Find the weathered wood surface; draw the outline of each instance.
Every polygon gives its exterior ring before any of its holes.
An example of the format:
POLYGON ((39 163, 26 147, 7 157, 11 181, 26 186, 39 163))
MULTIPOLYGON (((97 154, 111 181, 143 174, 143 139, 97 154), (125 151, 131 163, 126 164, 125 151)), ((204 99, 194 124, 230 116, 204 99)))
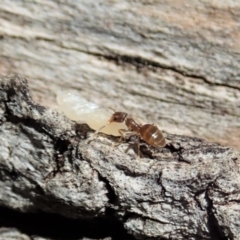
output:
POLYGON ((33 212, 39 210, 50 213, 57 213, 70 218, 103 218, 118 219, 127 231, 138 239, 240 239, 240 230, 238 220, 240 216, 240 153, 235 150, 195 138, 169 134, 166 139, 171 142, 165 148, 152 153, 153 149, 143 145, 141 149, 143 153, 143 158, 139 159, 130 143, 124 143, 114 149, 112 145, 118 139, 101 134, 97 139, 92 139, 90 129, 85 125, 79 125, 69 120, 57 111, 45 108, 31 101, 25 79, 0 79, 0 137, 1 141, 0 150, 0 205, 24 212, 33 212))
POLYGON ((55 93, 59 88, 71 88, 78 89, 84 97, 100 104, 131 112, 139 118, 160 124, 164 130, 168 132, 202 137, 209 140, 236 147, 240 150, 240 53, 240 4, 238 0, 211 1, 189 0, 154 1, 113 1, 109 0, 99 1, 56 1, 44 1, 2 0, 0 6, 0 74, 18 74, 29 79, 34 99, 46 106, 56 106, 55 93))

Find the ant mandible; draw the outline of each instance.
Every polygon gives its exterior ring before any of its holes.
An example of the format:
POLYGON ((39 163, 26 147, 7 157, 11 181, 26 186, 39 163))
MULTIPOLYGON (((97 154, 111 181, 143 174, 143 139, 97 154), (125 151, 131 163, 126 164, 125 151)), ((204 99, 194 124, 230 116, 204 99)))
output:
MULTIPOLYGON (((109 120, 106 125, 102 126, 97 132, 101 130, 105 127, 113 122, 122 123, 124 122, 127 127, 127 129, 119 129, 118 131, 121 136, 119 143, 125 138, 124 133, 126 134, 135 135, 137 136, 150 145, 154 147, 159 147, 163 148, 166 144, 166 142, 165 138, 163 134, 155 124, 139 124, 132 118, 128 116, 128 113, 124 112, 114 112, 109 120)), ((139 152, 139 141, 138 143, 138 154, 139 152)))

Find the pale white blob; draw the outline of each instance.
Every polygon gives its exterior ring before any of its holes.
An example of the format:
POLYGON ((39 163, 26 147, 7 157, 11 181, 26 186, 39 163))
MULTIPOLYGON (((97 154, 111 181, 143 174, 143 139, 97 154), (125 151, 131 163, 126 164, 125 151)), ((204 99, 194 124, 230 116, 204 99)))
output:
MULTIPOLYGON (((59 107, 69 119, 76 121, 81 122, 87 123, 91 128, 97 131, 102 126, 107 124, 108 121, 113 113, 114 112, 109 109, 101 107, 94 103, 90 102, 83 98, 75 91, 67 92, 62 91, 57 94, 57 100, 59 107)), ((120 135, 118 131, 120 129, 126 129, 126 125, 123 123, 111 123, 99 132, 102 132, 111 135, 118 136, 120 135)))

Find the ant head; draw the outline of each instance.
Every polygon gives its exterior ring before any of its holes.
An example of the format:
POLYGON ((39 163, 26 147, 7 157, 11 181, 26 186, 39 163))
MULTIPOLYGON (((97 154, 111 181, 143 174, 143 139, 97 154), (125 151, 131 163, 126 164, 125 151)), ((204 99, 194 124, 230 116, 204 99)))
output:
POLYGON ((124 122, 125 118, 126 120, 127 114, 128 113, 122 112, 115 112, 111 117, 109 121, 109 123, 115 122, 119 122, 118 123, 124 122))
POLYGON ((113 122, 117 122, 119 123, 124 122, 128 114, 124 112, 117 112, 113 113, 111 117, 107 123, 107 124, 103 126, 97 130, 97 133, 107 126, 108 125, 113 122))

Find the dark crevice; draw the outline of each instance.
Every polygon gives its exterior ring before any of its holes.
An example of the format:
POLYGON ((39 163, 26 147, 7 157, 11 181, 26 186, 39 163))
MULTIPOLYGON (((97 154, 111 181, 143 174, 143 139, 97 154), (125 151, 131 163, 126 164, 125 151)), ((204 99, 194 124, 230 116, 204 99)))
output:
POLYGON ((161 195, 165 196, 166 198, 166 193, 167 191, 162 182, 162 172, 163 171, 159 172, 159 176, 157 181, 159 185, 161 185, 162 190, 161 191, 161 195))
POLYGON ((176 72, 186 77, 190 77, 192 78, 199 79, 208 84, 208 85, 212 85, 221 86, 238 90, 240 90, 240 88, 235 86, 228 85, 228 84, 213 82, 209 81, 206 77, 193 74, 185 72, 174 67, 169 66, 165 66, 158 63, 154 61, 150 61, 142 58, 140 57, 129 56, 125 55, 117 56, 106 56, 99 54, 93 53, 95 54, 91 53, 90 54, 102 57, 110 61, 112 61, 117 62, 117 63, 122 65, 125 63, 130 64, 136 67, 137 70, 141 70, 143 68, 148 68, 150 69, 159 68, 176 72))
POLYGON ((170 151, 177 159, 177 161, 186 163, 187 164, 191 164, 191 162, 186 160, 182 157, 183 151, 184 150, 180 145, 179 148, 176 148, 173 144, 169 144, 167 147, 170 151))
MULTIPOLYGON (((188 72, 182 70, 175 67, 163 65, 158 63, 158 62, 148 60, 137 56, 120 55, 103 55, 99 53, 87 52, 84 53, 103 58, 109 61, 112 61, 118 64, 118 65, 122 65, 127 64, 132 65, 139 71, 142 69, 146 68, 154 70, 155 69, 161 69, 170 70, 182 75, 186 77, 198 79, 202 80, 204 82, 209 85, 214 86, 220 86, 238 90, 240 90, 240 88, 236 86, 229 85, 225 83, 222 83, 212 82, 205 77, 203 76, 197 75, 193 73, 186 73, 188 72)), ((85 52, 83 51, 81 50, 81 52, 85 52)))
POLYGON ((71 155, 71 150, 69 149, 71 145, 69 141, 67 140, 57 139, 55 142, 54 146, 55 154, 54 159, 55 157, 56 167, 56 172, 60 172, 63 167, 64 167, 66 158, 64 157, 68 157, 68 158, 72 166, 73 164, 73 163, 71 155), (65 156, 65 153, 67 153, 67 156, 65 156))
MULTIPOLYGON (((109 219, 110 221, 112 220, 116 222, 117 222, 123 226, 123 223, 119 221, 117 216, 116 215, 116 211, 119 210, 120 206, 119 205, 118 198, 114 190, 107 179, 106 177, 101 176, 98 172, 99 180, 105 183, 106 188, 108 192, 107 195, 108 199, 108 203, 106 206, 105 217, 109 219)), ((131 237, 130 239, 136 239, 132 237, 131 237)), ((122 231, 126 233, 126 230, 122 231)))
POLYGON ((85 134, 84 135, 80 134, 75 130, 75 131, 74 135, 68 136, 67 132, 63 132, 59 137, 55 138, 53 145, 54 150, 54 156, 55 166, 54 170, 47 175, 46 178, 48 180, 54 177, 59 173, 68 172, 69 170, 64 169, 67 160, 69 165, 71 165, 72 169, 71 171, 79 171, 78 165, 74 163, 76 162, 73 160, 79 159, 83 159, 81 152, 78 151, 78 146, 80 139, 86 138, 88 131, 92 131, 91 130, 86 124, 77 125, 79 125, 79 130, 82 126, 81 132, 85 134))
POLYGON ((213 202, 209 196, 208 191, 209 193, 209 189, 212 187, 212 183, 210 183, 206 191, 206 198, 208 202, 207 211, 208 215, 208 219, 207 224, 211 238, 213 240, 226 240, 233 239, 226 236, 221 226, 219 226, 218 222, 214 214, 214 211, 213 202))
POLYGON ((112 240, 134 240, 134 238, 126 232, 121 223, 113 219, 109 219, 99 218, 93 220, 75 219, 71 219, 60 216, 61 215, 40 212, 36 213, 22 213, 8 209, 9 208, 0 207, 0 227, 7 227, 16 228, 22 232, 30 236, 39 236, 52 239, 59 240, 76 240, 85 237, 89 238, 98 239, 108 237, 112 237, 112 240))
POLYGON ((118 202, 117 196, 114 190, 111 186, 108 180, 102 176, 98 173, 99 179, 101 181, 105 183, 106 188, 108 191, 107 196, 109 200, 108 203, 111 205, 116 205, 118 202))
POLYGON ((5 181, 8 179, 11 179, 12 181, 16 181, 19 177, 20 176, 18 172, 13 169, 12 170, 3 168, 4 167, 0 166, 0 181, 4 182, 5 181))
POLYGON ((176 146, 178 147, 174 146, 174 144, 170 143, 166 145, 165 148, 169 149, 171 153, 177 153, 182 150, 181 146, 180 145, 176 146))
POLYGON ((206 211, 206 208, 202 206, 198 198, 198 196, 199 196, 205 192, 207 191, 204 189, 197 191, 194 195, 194 201, 195 199, 197 206, 198 204, 199 209, 203 210, 201 211, 206 211))

